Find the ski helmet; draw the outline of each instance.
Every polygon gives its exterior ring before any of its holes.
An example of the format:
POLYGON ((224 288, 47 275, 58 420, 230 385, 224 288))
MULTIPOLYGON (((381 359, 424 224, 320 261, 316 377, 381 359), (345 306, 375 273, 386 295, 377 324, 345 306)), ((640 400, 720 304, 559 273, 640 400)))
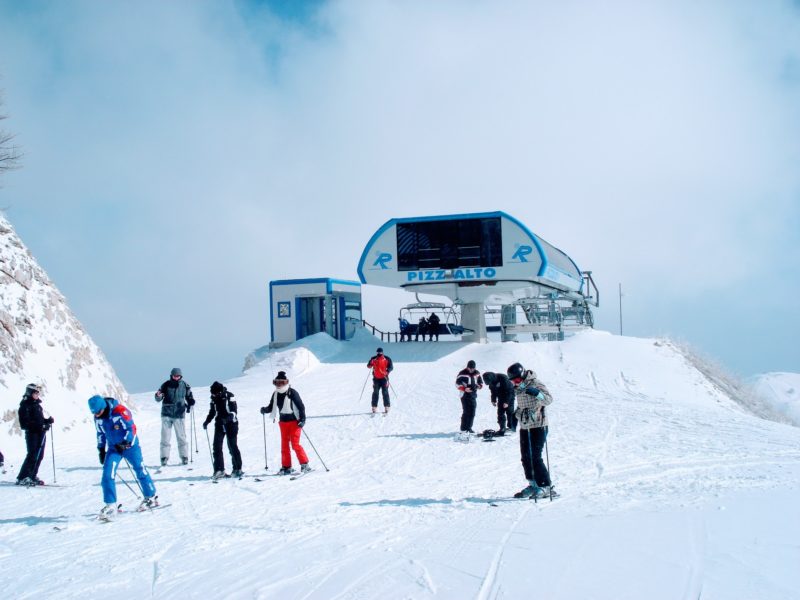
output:
POLYGON ((41 386, 35 383, 31 383, 26 386, 25 395, 30 396, 35 392, 41 392, 41 386))
POLYGON ((88 403, 91 413, 96 414, 107 407, 107 403, 104 397, 97 395, 93 395, 88 401, 88 403))
POLYGON ((210 392, 213 394, 219 394, 225 391, 225 387, 219 382, 215 381, 211 384, 210 388, 210 392))
POLYGON ((509 379, 524 378, 525 373, 525 369, 521 364, 517 362, 508 367, 507 371, 507 375, 509 379))

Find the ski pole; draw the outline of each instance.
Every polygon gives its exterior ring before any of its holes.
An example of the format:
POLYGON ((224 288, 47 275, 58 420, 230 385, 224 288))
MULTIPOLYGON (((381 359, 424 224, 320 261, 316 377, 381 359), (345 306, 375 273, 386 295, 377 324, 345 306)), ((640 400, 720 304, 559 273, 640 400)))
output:
POLYGON ((362 389, 361 393, 359 397, 359 407, 363 396, 363 394, 365 390, 367 382, 372 372, 371 368, 368 374, 362 387, 362 389))
POLYGON ((129 485, 121 475, 119 475, 118 467, 118 465, 116 470, 115 468, 115 478, 118 477, 122 481, 135 497, 136 497, 138 501, 140 498, 133 488, 129 485))
POLYGON ((128 460, 123 455, 123 459, 124 459, 128 468, 131 473, 133 478, 136 482, 141 492, 143 497, 145 495, 138 478, 135 474, 128 460))
POLYGON ((316 449, 313 443, 309 437, 305 430, 305 427, 302 428, 303 433, 306 437, 306 438, 311 445, 320 461, 323 465, 324 466, 326 471, 330 471, 330 470, 325 464, 323 460, 316 449))
POLYGON ((199 453, 199 447, 197 436, 197 432, 195 420, 195 413, 193 409, 192 414, 192 426, 194 434, 194 443, 195 453, 199 453))
MULTIPOLYGON (((189 437, 190 439, 190 446, 189 461, 193 463, 193 438, 194 424, 194 420, 192 417, 192 421, 190 423, 190 433, 189 437)), ((193 413, 192 416, 193 418, 193 413)))
POLYGON ((206 427, 205 431, 207 439, 209 450, 209 452, 211 459, 213 465, 213 452, 212 452, 210 440, 207 428, 206 427))
POLYGON ((51 424, 50 432, 51 440, 51 453, 54 477, 52 482, 57 483, 56 478, 56 471, 54 451, 54 434, 53 429, 51 424))
POLYGON ((550 472, 549 453, 547 437, 547 431, 545 434, 545 450, 547 463, 548 477, 550 478, 551 484, 549 487, 549 496, 551 503, 553 499, 552 490, 552 477, 550 472))
MULTIPOLYGON (((534 466, 533 461, 532 450, 531 431, 530 429, 527 430, 529 462, 532 478, 533 476, 535 480, 534 466)), ((535 491, 533 497, 535 503, 538 503, 538 499, 536 498, 535 491)))
POLYGON ((399 398, 399 397, 396 391, 387 378, 387 382, 389 383, 389 386, 394 394, 395 394, 395 400, 398 400, 399 398))
POLYGON ((267 452, 266 435, 265 416, 262 412, 262 421, 263 437, 264 443, 265 465, 265 470, 268 470, 268 457, 267 452))

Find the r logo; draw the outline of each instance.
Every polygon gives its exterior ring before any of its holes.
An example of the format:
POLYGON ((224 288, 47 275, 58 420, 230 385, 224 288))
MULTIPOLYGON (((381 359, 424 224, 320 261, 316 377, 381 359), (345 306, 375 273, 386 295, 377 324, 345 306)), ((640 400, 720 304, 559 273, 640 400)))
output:
POLYGON ((510 259, 515 260, 515 259, 521 262, 528 262, 527 255, 531 254, 534 249, 530 246, 524 245, 520 245, 510 259))
POLYGON ((389 268, 386 263, 392 260, 392 255, 388 253, 384 252, 379 254, 377 258, 373 264, 373 267, 378 267, 384 270, 390 269, 389 268))

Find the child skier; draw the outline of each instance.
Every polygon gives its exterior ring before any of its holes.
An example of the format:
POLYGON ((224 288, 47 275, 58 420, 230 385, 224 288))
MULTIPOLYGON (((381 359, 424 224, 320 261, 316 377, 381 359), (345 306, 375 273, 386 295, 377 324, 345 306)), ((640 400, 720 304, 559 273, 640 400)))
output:
POLYGON ((306 419, 305 408, 299 393, 289 385, 289 380, 284 371, 279 371, 273 382, 275 386, 269 405, 260 409, 261 414, 271 414, 274 409, 273 423, 279 414, 279 425, 281 436, 281 458, 282 466, 278 475, 288 475, 293 473, 290 446, 294 451, 300 464, 302 474, 311 470, 308 457, 300 443, 301 431, 306 419))
POLYGON ((217 480, 226 476, 222 448, 223 439, 227 436, 227 444, 231 457, 233 469, 230 476, 241 478, 243 474, 241 454, 237 443, 238 431, 237 402, 230 399, 235 395, 230 392, 219 382, 215 380, 210 387, 211 397, 209 412, 203 424, 204 431, 213 419, 215 420, 213 450, 213 462, 214 472, 211 479, 217 480))
POLYGON ((515 410, 515 395, 514 386, 505 374, 490 372, 484 372, 483 377, 484 383, 488 386, 491 396, 491 404, 497 408, 497 420, 499 427, 498 435, 504 435, 507 428, 516 433, 517 420, 514 414, 515 410))
POLYGON ((141 511, 159 506, 155 486, 143 460, 136 427, 129 410, 113 398, 105 398, 96 394, 88 400, 89 407, 95 418, 99 459, 104 468, 101 483, 105 505, 101 510, 99 517, 104 520, 109 520, 117 510, 117 498, 115 480, 120 461, 124 458, 132 467, 139 481, 144 498, 137 509, 141 511))
POLYGON ((460 430, 462 432, 475 433, 472 429, 477 406, 477 391, 483 387, 483 381, 480 373, 476 368, 476 364, 474 360, 469 360, 465 369, 459 372, 455 383, 459 392, 462 405, 462 412, 460 430))
POLYGON ((516 415, 520 434, 520 443, 521 459, 525 476, 529 485, 513 496, 517 498, 532 498, 553 497, 557 495, 551 484, 549 472, 542 458, 542 454, 546 441, 548 430, 548 423, 544 408, 554 401, 549 391, 532 370, 527 370, 519 363, 514 363, 507 369, 507 376, 514 386, 517 403, 516 415))

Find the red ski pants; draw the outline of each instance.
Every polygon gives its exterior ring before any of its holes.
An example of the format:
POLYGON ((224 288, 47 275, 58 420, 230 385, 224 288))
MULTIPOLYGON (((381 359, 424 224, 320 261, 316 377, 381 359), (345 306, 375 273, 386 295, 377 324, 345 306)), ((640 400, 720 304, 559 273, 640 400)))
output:
POLYGON ((300 444, 300 440, 302 431, 298 425, 297 421, 281 421, 279 424, 281 435, 281 458, 282 466, 287 468, 292 466, 292 460, 290 450, 290 445, 294 451, 300 464, 305 464, 309 462, 307 454, 300 444))

